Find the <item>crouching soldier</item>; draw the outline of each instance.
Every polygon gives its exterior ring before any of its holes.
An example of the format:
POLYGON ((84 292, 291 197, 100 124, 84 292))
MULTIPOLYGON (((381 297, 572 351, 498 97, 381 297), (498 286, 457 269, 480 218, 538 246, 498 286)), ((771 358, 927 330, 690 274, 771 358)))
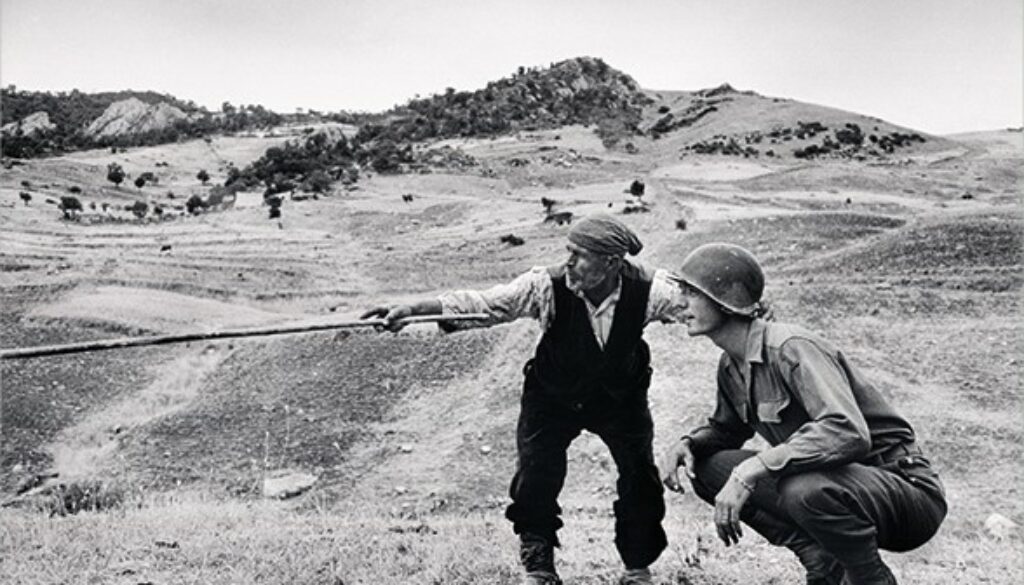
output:
POLYGON ((763 271, 754 257, 741 247, 725 244, 707 244, 691 252, 676 275, 688 307, 681 312, 690 336, 706 336, 723 350, 717 373, 717 405, 706 425, 696 429, 671 446, 662 462, 662 478, 668 488, 682 493, 678 471, 682 466, 697 495, 714 506, 714 520, 719 538, 727 545, 739 543, 742 521, 776 545, 791 548, 805 568, 808 584, 891 584, 897 581, 877 551, 907 551, 923 545, 935 534, 947 512, 943 486, 916 442, 912 428, 834 345, 798 326, 765 321, 755 317, 764 287, 763 271), (759 452, 741 448, 756 432, 771 446, 759 452))

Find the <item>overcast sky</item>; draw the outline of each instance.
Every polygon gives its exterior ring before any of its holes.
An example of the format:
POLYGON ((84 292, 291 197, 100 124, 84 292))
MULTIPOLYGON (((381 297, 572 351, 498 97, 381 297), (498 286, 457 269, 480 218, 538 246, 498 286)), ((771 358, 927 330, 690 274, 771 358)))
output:
POLYGON ((284 113, 300 108, 377 111, 452 87, 469 91, 512 73, 519 66, 543 66, 575 56, 597 56, 650 89, 695 90, 728 82, 737 88, 855 111, 935 134, 1021 126, 1024 107, 1024 3, 1020 0, 165 0, 0 0, 0 83, 35 90, 157 90, 218 110, 224 100, 237 104, 258 103, 284 113))

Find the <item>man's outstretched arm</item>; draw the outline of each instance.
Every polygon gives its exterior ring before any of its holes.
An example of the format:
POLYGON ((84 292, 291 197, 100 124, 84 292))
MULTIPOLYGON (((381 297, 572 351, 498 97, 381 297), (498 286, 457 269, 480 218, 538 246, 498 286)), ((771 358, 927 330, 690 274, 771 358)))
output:
POLYGON ((433 299, 426 299, 407 304, 379 306, 364 313, 361 318, 383 318, 388 322, 384 328, 395 333, 405 326, 398 321, 407 316, 422 315, 479 313, 488 315, 487 319, 471 321, 451 322, 439 322, 439 326, 446 332, 469 328, 484 327, 510 322, 523 317, 539 319, 545 329, 553 313, 553 296, 550 276, 547 268, 537 267, 521 275, 509 283, 498 285, 485 290, 457 290, 445 292, 433 299))
POLYGON ((361 319, 376 318, 381 318, 385 320, 384 328, 393 332, 399 331, 406 325, 400 320, 415 315, 434 315, 442 313, 442 303, 436 299, 426 299, 409 304, 404 304, 374 307, 360 316, 361 319))

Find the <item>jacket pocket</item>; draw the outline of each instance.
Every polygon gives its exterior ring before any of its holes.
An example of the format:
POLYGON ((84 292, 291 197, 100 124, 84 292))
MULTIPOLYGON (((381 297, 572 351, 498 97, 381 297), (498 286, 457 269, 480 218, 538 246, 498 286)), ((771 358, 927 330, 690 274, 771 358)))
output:
POLYGON ((784 396, 776 400, 761 400, 757 406, 757 416, 759 421, 766 423, 781 423, 781 412, 789 405, 790 401, 788 396, 784 396))

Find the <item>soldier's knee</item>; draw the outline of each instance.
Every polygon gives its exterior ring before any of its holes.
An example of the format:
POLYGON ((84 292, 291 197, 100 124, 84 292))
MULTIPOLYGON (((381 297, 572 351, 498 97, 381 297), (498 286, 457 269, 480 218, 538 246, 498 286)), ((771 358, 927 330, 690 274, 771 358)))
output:
POLYGON ((793 518, 799 518, 808 513, 813 513, 828 508, 830 503, 834 498, 833 490, 828 489, 831 483, 825 474, 817 472, 809 472, 781 478, 778 482, 778 491, 780 504, 793 518))

